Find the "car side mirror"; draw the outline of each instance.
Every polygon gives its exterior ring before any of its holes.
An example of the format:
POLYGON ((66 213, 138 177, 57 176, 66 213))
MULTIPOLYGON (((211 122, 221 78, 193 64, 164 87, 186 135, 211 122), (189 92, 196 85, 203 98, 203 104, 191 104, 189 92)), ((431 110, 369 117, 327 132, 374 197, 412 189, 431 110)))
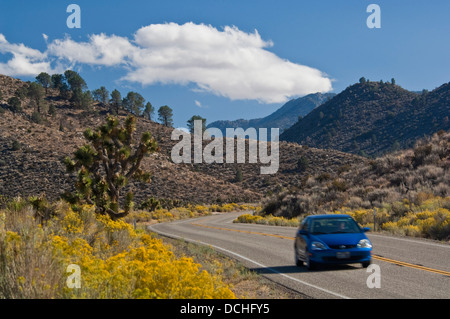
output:
POLYGON ((369 227, 365 227, 361 230, 363 230, 363 232, 369 232, 370 230, 370 228, 369 227))
POLYGON ((299 231, 300 236, 301 235, 308 235, 308 231, 301 229, 299 231))

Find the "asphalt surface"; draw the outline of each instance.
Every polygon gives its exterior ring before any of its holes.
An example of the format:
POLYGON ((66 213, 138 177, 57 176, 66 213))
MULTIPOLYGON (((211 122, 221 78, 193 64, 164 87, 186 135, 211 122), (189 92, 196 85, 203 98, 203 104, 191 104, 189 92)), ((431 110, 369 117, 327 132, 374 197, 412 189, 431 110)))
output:
POLYGON ((370 286, 378 282, 374 278, 376 272, 371 268, 365 269, 359 264, 331 266, 322 267, 317 270, 309 271, 304 267, 297 267, 294 262, 293 240, 297 229, 293 227, 271 226, 236 223, 232 222, 236 217, 246 212, 217 214, 205 217, 157 224, 149 226, 150 230, 162 235, 207 245, 242 262, 245 266, 307 297, 314 298, 342 298, 401 299, 410 298, 419 299, 450 298, 450 245, 428 240, 397 237, 367 233, 373 245, 373 258, 372 263, 379 266, 379 288, 370 286))

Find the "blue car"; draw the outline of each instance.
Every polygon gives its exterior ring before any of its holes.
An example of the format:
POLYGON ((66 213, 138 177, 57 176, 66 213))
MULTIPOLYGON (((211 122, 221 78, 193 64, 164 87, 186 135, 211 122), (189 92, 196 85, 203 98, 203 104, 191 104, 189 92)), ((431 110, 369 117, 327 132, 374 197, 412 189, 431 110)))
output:
POLYGON ((365 234, 370 228, 361 228, 351 216, 343 214, 328 214, 324 215, 311 215, 306 217, 302 222, 297 233, 294 246, 295 254, 295 261, 297 266, 302 266, 305 262, 307 269, 313 269, 320 264, 340 264, 361 263, 364 268, 368 267, 371 262, 371 256, 372 244, 365 234))

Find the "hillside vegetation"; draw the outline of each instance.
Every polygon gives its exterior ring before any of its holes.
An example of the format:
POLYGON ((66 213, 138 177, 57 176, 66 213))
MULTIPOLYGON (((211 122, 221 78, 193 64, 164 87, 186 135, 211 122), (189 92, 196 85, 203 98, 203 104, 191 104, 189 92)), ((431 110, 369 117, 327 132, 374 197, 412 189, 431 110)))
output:
POLYGON ((450 235, 450 172, 450 132, 440 131, 431 137, 419 140, 414 148, 385 155, 365 163, 347 166, 340 172, 336 174, 321 173, 312 175, 305 179, 301 187, 294 187, 285 190, 264 201, 260 215, 270 215, 291 218, 313 213, 326 213, 338 211, 353 212, 359 215, 360 222, 366 224, 373 221, 372 212, 376 207, 379 226, 385 223, 384 228, 411 227, 406 233, 447 240, 450 235), (434 221, 428 220, 429 225, 437 225, 436 228, 417 228, 420 220, 434 218, 434 221))
MULTIPOLYGON (((41 108, 40 112, 36 112, 36 103, 26 93, 31 84, 9 77, 0 75, 0 89, 2 93, 0 100, 0 194, 10 197, 45 195, 50 200, 57 200, 61 194, 73 190, 75 177, 67 173, 64 160, 67 156, 71 157, 76 150, 86 142, 82 133, 88 128, 93 129, 100 126, 110 114, 116 114, 122 123, 130 113, 122 107, 117 110, 112 101, 108 104, 92 100, 88 107, 80 107, 73 102, 69 90, 63 97, 58 89, 49 87, 40 102, 41 108), (12 107, 8 101, 16 96, 21 101, 19 109, 12 107)), ((152 173, 151 183, 145 184, 131 181, 125 192, 134 191, 137 205, 153 198, 158 200, 173 201, 183 204, 217 204, 235 202, 258 202, 267 194, 271 194, 291 185, 299 185, 304 177, 314 172, 334 173, 343 165, 365 161, 362 157, 333 150, 323 150, 301 146, 296 143, 280 142, 280 161, 277 175, 260 175, 260 164, 239 164, 235 163, 215 164, 175 164, 171 159, 171 150, 178 141, 171 141, 172 129, 140 115, 137 119, 135 136, 140 137, 145 132, 150 132, 160 146, 160 151, 144 158, 141 168, 152 173)), ((209 141, 203 141, 204 147, 209 141)), ((224 142, 224 157, 226 152, 224 142)))

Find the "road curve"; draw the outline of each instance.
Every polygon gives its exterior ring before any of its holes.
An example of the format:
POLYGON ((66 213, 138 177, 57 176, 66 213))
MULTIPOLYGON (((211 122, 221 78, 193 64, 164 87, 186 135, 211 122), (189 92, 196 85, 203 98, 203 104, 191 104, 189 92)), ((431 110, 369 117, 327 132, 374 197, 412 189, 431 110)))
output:
POLYGON ((440 298, 450 299, 450 245, 419 239, 403 238, 367 233, 373 244, 373 264, 379 265, 381 288, 369 288, 367 281, 372 282, 373 273, 368 269, 362 268, 359 264, 324 267, 314 271, 309 271, 303 267, 298 267, 294 264, 293 241, 297 228, 288 227, 233 223, 234 218, 245 212, 237 213, 223 213, 210 216, 151 225, 148 229, 161 235, 177 238, 210 246, 223 253, 239 260, 247 267, 306 296, 313 298, 348 298, 395 299, 402 298, 426 299, 440 298))

